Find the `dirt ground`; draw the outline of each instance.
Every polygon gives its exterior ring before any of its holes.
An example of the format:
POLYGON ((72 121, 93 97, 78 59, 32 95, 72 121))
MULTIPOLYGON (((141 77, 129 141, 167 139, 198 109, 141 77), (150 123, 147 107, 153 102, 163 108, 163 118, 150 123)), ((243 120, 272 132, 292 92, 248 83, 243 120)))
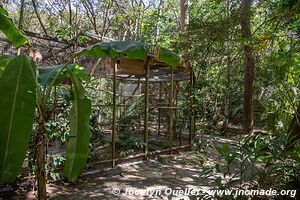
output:
MULTIPOLYGON (((217 159, 217 152, 210 152, 209 159, 204 162, 193 151, 189 151, 169 156, 167 155, 158 157, 158 158, 145 161, 138 161, 129 163, 121 164, 114 168, 102 169, 84 172, 84 175, 80 177, 76 183, 72 184, 62 181, 57 184, 48 184, 47 191, 50 200, 95 199, 107 200, 116 199, 128 200, 143 199, 194 199, 192 194, 190 197, 179 194, 169 194, 171 188, 177 191, 189 189, 193 189, 200 190, 204 192, 212 188, 215 184, 215 179, 218 174, 214 174, 215 176, 209 178, 199 177, 203 169, 203 165, 213 165, 217 159), (162 191, 154 194, 150 195, 149 191, 162 191), (131 193, 136 190, 136 194, 131 193)), ((201 139, 207 142, 210 141, 216 145, 220 145, 224 143, 234 143, 235 141, 225 138, 206 136, 201 139)), ((34 199, 34 192, 30 192, 20 198, 20 196, 13 199, 34 199)))
MULTIPOLYGON (((205 163, 193 152, 183 152, 166 158, 163 156, 156 159, 123 164, 120 165, 116 168, 89 174, 81 178, 81 180, 75 185, 49 185, 48 190, 50 199, 60 200, 83 199, 99 199, 103 200, 120 199, 124 200, 147 199, 193 199, 193 197, 188 197, 183 195, 169 194, 168 188, 177 190, 189 188, 199 189, 205 192, 212 188, 215 184, 215 179, 218 174, 209 178, 200 177, 204 165, 214 164, 218 158, 216 152, 210 152, 209 159, 205 163), (160 194, 151 196, 147 191, 158 191, 164 191, 160 194), (137 191, 137 193, 133 194, 127 191, 137 191), (121 192, 116 195, 117 192, 121 192)), ((207 136, 203 136, 202 140, 210 141, 216 145, 220 145, 226 143, 235 143, 235 141, 225 138, 207 136)))
MULTIPOLYGON (((156 160, 141 161, 127 164, 120 165, 114 173, 114 169, 108 170, 106 174, 100 173, 95 175, 95 176, 84 179, 76 186, 61 186, 51 185, 48 187, 51 199, 61 200, 70 199, 115 199, 152 199, 146 196, 144 196, 142 191, 159 189, 157 190, 164 190, 167 188, 175 188, 179 187, 186 188, 197 188, 201 187, 205 188, 209 185, 211 185, 213 180, 205 180, 199 177, 202 164, 197 162, 197 158, 187 157, 187 154, 176 155, 176 159, 167 164, 163 164, 156 160), (126 188, 130 190, 141 191, 140 194, 135 195, 125 194, 126 188), (114 190, 120 190, 121 195, 113 195, 114 190)), ((154 199, 170 199, 172 196, 160 195, 162 196, 151 198, 154 199)))

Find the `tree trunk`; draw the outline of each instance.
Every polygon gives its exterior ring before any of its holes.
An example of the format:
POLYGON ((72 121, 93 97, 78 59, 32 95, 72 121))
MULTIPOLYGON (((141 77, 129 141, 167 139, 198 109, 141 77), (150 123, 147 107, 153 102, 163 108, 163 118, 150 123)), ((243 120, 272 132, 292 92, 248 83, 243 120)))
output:
POLYGON ((181 32, 183 36, 182 47, 183 49, 182 53, 182 57, 185 59, 187 59, 188 55, 187 40, 188 39, 187 34, 189 21, 188 14, 188 0, 180 0, 181 20, 181 32))
POLYGON ((292 138, 291 143, 293 143, 293 141, 300 139, 300 104, 299 104, 297 109, 294 114, 294 117, 291 123, 289 128, 288 133, 290 133, 291 138, 291 140, 292 138))
POLYGON ((163 4, 163 0, 160 0, 160 1, 157 11, 157 16, 156 31, 156 35, 154 43, 157 44, 160 42, 160 37, 159 39, 160 31, 160 17, 162 12, 163 4))
POLYGON ((24 10, 24 6, 25 2, 24 1, 26 0, 21 0, 21 5, 20 12, 19 21, 18 28, 21 29, 23 28, 23 24, 24 10))
POLYGON ((223 131, 227 130, 230 116, 230 102, 231 80, 231 57, 232 56, 228 55, 227 65, 226 84, 225 94, 224 107, 224 116, 225 118, 222 129, 223 129, 223 131))
POLYGON ((143 2, 144 1, 140 0, 138 6, 138 11, 137 16, 135 21, 134 36, 134 40, 139 40, 140 38, 140 27, 141 15, 141 11, 143 3, 143 2))
POLYGON ((69 13, 69 23, 71 28, 70 29, 70 35, 71 39, 73 36, 72 32, 73 34, 73 30, 72 15, 72 9, 71 0, 68 1, 69 13))
POLYGON ((242 0, 241 5, 241 22, 240 20, 243 42, 244 42, 243 46, 245 58, 245 62, 244 85, 244 130, 245 134, 252 134, 253 132, 253 92, 254 88, 255 70, 255 61, 253 53, 253 49, 251 45, 251 23, 250 25, 251 10, 250 12, 252 0, 242 0))
POLYGON ((45 137, 45 116, 44 112, 40 112, 39 114, 38 127, 36 134, 37 139, 36 142, 36 148, 35 152, 36 158, 36 176, 38 188, 38 200, 45 200, 47 199, 46 192, 46 182, 45 163, 45 137))

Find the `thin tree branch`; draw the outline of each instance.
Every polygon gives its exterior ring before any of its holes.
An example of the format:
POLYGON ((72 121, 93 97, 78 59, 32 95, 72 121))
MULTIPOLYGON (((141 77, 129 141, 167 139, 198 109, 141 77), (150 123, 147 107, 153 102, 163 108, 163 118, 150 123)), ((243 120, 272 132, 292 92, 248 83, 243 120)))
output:
POLYGON ((34 9, 35 12, 39 22, 46 36, 48 36, 48 34, 46 29, 42 22, 42 21, 39 14, 37 10, 37 8, 35 0, 32 0, 32 2, 34 9))

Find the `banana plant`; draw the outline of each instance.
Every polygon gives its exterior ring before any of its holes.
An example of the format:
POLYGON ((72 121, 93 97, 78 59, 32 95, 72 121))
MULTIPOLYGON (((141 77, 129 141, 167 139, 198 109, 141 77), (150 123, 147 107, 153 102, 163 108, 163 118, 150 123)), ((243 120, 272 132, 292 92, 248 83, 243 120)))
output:
MULTIPOLYGON (((78 76, 75 75, 76 65, 70 64, 37 69, 33 60, 29 57, 23 55, 12 57, 3 68, 5 68, 0 78, 0 91, 1 95, 0 108, 0 181, 4 183, 9 183, 14 181, 22 166, 28 147, 34 121, 35 111, 37 109, 37 119, 38 125, 35 132, 36 140, 35 148, 36 162, 36 174, 38 185, 38 193, 39 199, 43 199, 46 195, 45 159, 46 131, 45 127, 46 119, 46 111, 52 88, 67 74, 72 82, 72 91, 74 97, 70 114, 70 137, 66 154, 66 162, 64 170, 65 174, 70 181, 75 181, 81 170, 85 165, 88 155, 89 131, 90 133, 89 121, 91 110, 91 101, 85 96, 85 92, 78 76)), ((7 58, 0 57, 0 61, 7 58)))
MULTIPOLYGON (((89 121, 91 110, 91 102, 85 95, 84 89, 79 79, 78 66, 72 64, 68 64, 43 68, 37 68, 34 61, 30 57, 23 55, 18 56, 0 56, 0 155, 0 182, 5 183, 10 183, 15 180, 21 169, 28 148, 35 115, 37 115, 37 119, 38 125, 35 131, 36 176, 38 184, 38 199, 46 199, 46 185, 45 162, 46 131, 45 126, 46 120, 45 116, 52 88, 60 82, 66 75, 69 76, 72 82, 72 90, 74 97, 70 114, 70 137, 66 154, 66 162, 64 170, 65 174, 70 181, 75 181, 86 162, 88 155, 89 131, 90 133, 89 121)), ((7 12, 0 5, 0 30, 3 32, 16 48, 28 43, 28 41, 21 31, 16 28, 11 19, 7 16, 7 12)))
POLYGON ((38 182, 41 186, 38 192, 44 196, 46 192, 45 186, 44 157, 44 144, 46 144, 45 135, 46 132, 45 127, 45 118, 47 103, 50 97, 52 88, 66 75, 69 75, 72 82, 72 90, 74 98, 72 102, 72 106, 70 114, 70 137, 66 154, 66 162, 64 170, 65 174, 70 181, 75 181, 81 170, 85 165, 88 155, 89 131, 90 133, 89 122, 91 111, 91 101, 87 98, 86 98, 84 89, 77 75, 78 66, 73 64, 71 65, 63 65, 44 68, 38 72, 40 75, 38 79, 44 90, 39 90, 38 94, 38 102, 37 104, 39 116, 38 121, 39 125, 37 131, 36 160, 37 173, 40 172, 38 182))

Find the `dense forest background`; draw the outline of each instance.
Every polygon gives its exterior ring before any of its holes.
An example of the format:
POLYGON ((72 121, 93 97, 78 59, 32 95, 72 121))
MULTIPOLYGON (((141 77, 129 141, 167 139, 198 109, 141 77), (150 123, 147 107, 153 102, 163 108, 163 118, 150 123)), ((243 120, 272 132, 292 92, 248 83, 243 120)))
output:
MULTIPOLYGON (((182 18, 180 1, 170 0, 151 1, 140 0, 122 1, 115 0, 99 1, 83 0, 37 1, 22 0, 20 1, 3 1, 4 5, 22 29, 33 35, 38 34, 42 37, 46 37, 63 40, 65 45, 59 45, 49 42, 42 43, 38 39, 34 45, 42 52, 43 58, 41 65, 63 63, 68 57, 70 50, 88 44, 87 38, 81 33, 88 33, 97 35, 99 41, 108 38, 119 40, 138 40, 167 47, 180 54, 183 49, 188 49, 188 59, 191 61, 197 82, 194 96, 196 112, 200 121, 205 121, 205 126, 215 127, 220 121, 237 125, 243 125, 244 111, 243 98, 253 99, 253 115, 250 107, 246 112, 254 118, 254 126, 266 129, 275 133, 288 130, 298 105, 299 63, 299 2, 295 0, 275 1, 277 0, 256 1, 252 2, 249 14, 250 22, 249 26, 250 36, 245 36, 241 27, 241 14, 242 3, 238 1, 189 1, 187 13, 189 23, 187 32, 182 32, 182 18), (246 44, 250 45, 254 60, 252 72, 245 67, 245 59, 244 48, 246 44), (251 80, 245 81, 247 77, 254 80, 252 85, 251 80), (248 92, 251 96, 243 96, 248 92)), ((8 49, 2 45, 3 49, 8 49)))
MULTIPOLYGON (((2 32, 0 36, 0 51, 2 55, 23 54, 33 57, 39 69, 56 66, 70 61, 86 67, 90 77, 82 72, 77 65, 68 75, 73 82, 64 79, 66 84, 58 84, 54 81, 43 85, 43 79, 41 85, 46 95, 36 110, 33 126, 38 134, 30 139, 31 143, 26 155, 27 174, 40 175, 34 171, 35 153, 39 138, 45 146, 40 149, 42 164, 36 166, 43 176, 42 183, 43 191, 41 196, 46 196, 46 183, 49 175, 54 182, 61 180, 60 168, 66 159, 62 151, 66 149, 66 144, 70 137, 69 113, 74 99, 75 84, 82 93, 85 89, 88 97, 84 103, 91 103, 92 110, 86 109, 85 118, 86 128, 87 148, 85 158, 72 180, 76 180, 88 158, 88 163, 93 162, 93 155, 102 144, 101 160, 110 159, 110 150, 116 151, 120 158, 142 151, 145 145, 142 134, 148 135, 148 113, 144 114, 148 108, 147 102, 149 89, 150 101, 159 100, 168 106, 169 113, 153 109, 149 115, 153 135, 159 139, 161 118, 171 126, 166 127, 166 133, 174 131, 176 137, 192 128, 193 121, 191 115, 195 115, 196 137, 186 139, 201 161, 203 175, 221 173, 214 184, 221 188, 237 186, 243 188, 242 181, 249 182, 252 188, 263 188, 271 186, 282 189, 286 188, 299 189, 300 176, 299 172, 300 160, 299 140, 300 136, 300 84, 300 2, 296 0, 266 0, 262 1, 250 0, 124 0, 3 0, 2 4, 18 27, 30 38, 30 45, 15 49, 2 32), (182 63, 191 66, 190 78, 173 85, 173 81, 165 84, 165 95, 162 100, 161 92, 162 84, 153 83, 150 89, 138 81, 133 85, 125 81, 134 97, 127 101, 116 100, 116 88, 126 92, 126 87, 116 82, 116 77, 112 80, 92 76, 100 61, 94 61, 73 57, 72 53, 100 42, 113 40, 128 41, 140 41, 170 49, 190 62, 182 63), (229 142, 212 149, 212 145, 205 135, 232 137, 235 141, 229 142), (215 150, 223 158, 207 170, 203 163, 210 160, 207 155, 215 150), (176 98, 176 106, 181 108, 172 113, 174 89, 183 91, 183 95, 176 98), (111 125, 119 138, 116 150, 114 140, 110 139, 111 125), (41 132, 36 127, 41 124, 45 126, 41 132), (230 181, 225 184, 220 181, 229 177, 230 181), (114 141, 111 149, 109 140, 114 141), (239 177, 240 185, 234 178, 239 177), (47 84, 51 85, 47 94, 47 84), (143 97, 142 90, 147 91, 143 97), (40 115, 43 119, 40 124, 40 115)), ((0 72, 10 69, 0 66, 0 72)), ((161 148, 164 141, 156 145, 161 148)), ((57 74, 65 72, 61 70, 57 74)))

